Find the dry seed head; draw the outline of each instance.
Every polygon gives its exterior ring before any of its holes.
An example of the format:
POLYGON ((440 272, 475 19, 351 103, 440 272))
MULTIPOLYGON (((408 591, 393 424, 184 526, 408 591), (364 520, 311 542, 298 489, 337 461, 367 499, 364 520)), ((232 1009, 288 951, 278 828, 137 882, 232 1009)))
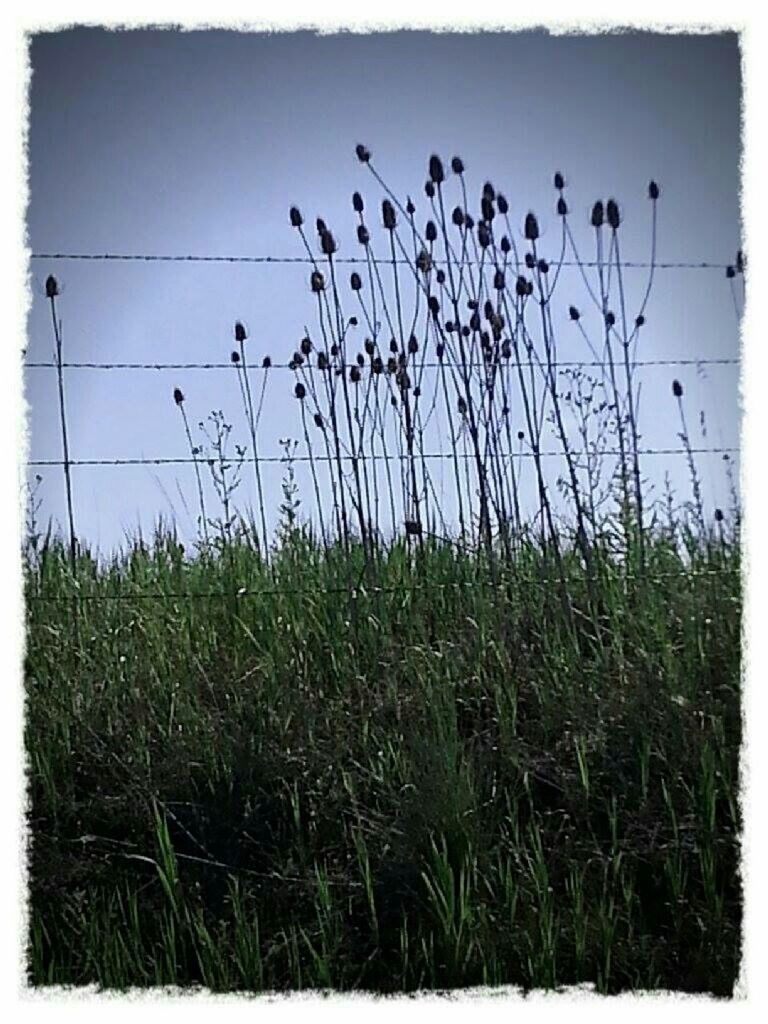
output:
POLYGON ((556 172, 554 176, 554 187, 559 190, 563 189, 565 184, 563 176, 561 172, 556 172))
POLYGON ((676 398, 681 398, 683 394, 683 389, 681 383, 677 380, 673 380, 672 388, 673 394, 676 398))
POLYGON ((239 321, 235 323, 234 330, 234 335, 235 339, 239 344, 245 341, 247 336, 244 325, 239 321))
POLYGON ((234 364, 238 364, 240 361, 240 354, 236 351, 231 351, 231 362, 234 364))
POLYGON ((537 263, 537 267, 540 272, 541 273, 546 275, 549 270, 549 263, 544 259, 539 259, 537 263))
POLYGON ((464 164, 461 158, 457 156, 453 156, 451 163, 452 172, 458 175, 463 174, 464 170, 464 164))
POLYGON ((438 343, 435 349, 438 360, 442 361, 444 354, 445 347, 443 343, 438 343))
POLYGON ((355 384, 359 383, 361 378, 360 368, 357 366, 352 366, 350 370, 350 381, 355 384))
POLYGON ((460 227, 464 224, 464 213, 461 208, 457 206, 454 209, 452 213, 452 221, 455 226, 460 227))
POLYGON ((441 184, 444 180, 444 171, 442 162, 437 155, 432 155, 429 161, 429 173, 431 181, 436 184, 441 184))
POLYGON ((331 356, 335 358, 339 353, 339 347, 336 343, 332 343, 330 350, 331 356))
POLYGON ((463 396, 459 396, 457 405, 459 412, 462 416, 466 414, 467 410, 467 405, 466 401, 463 396))
POLYGON ((313 417, 316 426, 321 429, 324 429, 324 422, 322 416, 319 412, 316 412, 313 417))
POLYGON ((383 359, 379 356, 375 356, 372 361, 371 368, 374 373, 378 375, 382 373, 384 368, 383 359))
POLYGON ((262 367, 266 369, 271 367, 272 363, 270 355, 265 355, 262 362, 262 367))
POLYGON ((495 190, 493 186, 490 182, 486 182, 483 187, 482 196, 492 201, 494 200, 496 195, 495 190))
POLYGON ((366 352, 369 356, 373 356, 375 351, 375 347, 374 343, 370 338, 366 338, 364 342, 364 348, 366 352))
POLYGON ((516 294, 520 297, 524 297, 528 294, 527 287, 527 280, 522 276, 518 276, 516 283, 516 294))
POLYGON ((726 277, 730 279, 735 278, 736 274, 735 266, 729 265, 726 269, 726 277))
POLYGON ((370 236, 368 230, 365 225, 360 224, 362 225, 358 225, 357 234, 358 242, 362 245, 367 247, 370 240, 370 236))
POLYGON ((326 230, 321 234, 321 246, 323 254, 327 256, 331 256, 338 250, 334 239, 330 231, 326 230))
POLYGON ((520 429, 517 433, 517 437, 520 442, 524 439, 524 432, 520 429))
POLYGON ((416 210, 415 206, 413 202, 409 196, 406 205, 406 211, 409 216, 413 216, 416 210))
POLYGON ((524 258, 527 269, 534 269, 536 262, 534 257, 532 253, 526 253, 524 258))
POLYGON ((422 527, 419 522, 412 520, 406 520, 404 521, 406 535, 413 536, 420 536, 422 533, 422 527))
POLYGON ((184 396, 182 392, 179 388, 175 388, 173 394, 174 401, 178 407, 184 402, 184 396))
POLYGON ((358 353, 356 357, 356 361, 359 367, 363 367, 365 362, 364 357, 362 353, 358 353))
POLYGON ((323 218, 318 217, 316 220, 316 228, 318 235, 322 236, 328 229, 326 224, 323 218))
POLYGON ((467 230, 470 231, 474 228, 475 224, 474 219, 469 213, 465 213, 465 225, 467 230))
POLYGON ((305 356, 309 356, 312 350, 312 344, 310 338, 305 336, 301 341, 300 345, 300 349, 301 353, 305 356))
POLYGON ((492 201, 487 196, 483 196, 481 203, 481 211, 483 220, 489 223, 493 220, 495 213, 492 201))
POLYGON ((350 279, 350 285, 352 290, 357 292, 361 290, 362 284, 360 276, 357 272, 352 272, 350 279))
POLYGON ((591 214, 591 225, 596 228, 600 228, 603 224, 604 220, 604 207, 602 201, 598 200, 593 206, 591 214))
POLYGON ((395 338, 391 338, 389 347, 391 353, 397 354, 398 350, 398 346, 395 338))
POLYGON ((417 269, 424 273, 428 273, 432 266, 432 259, 430 255, 426 250, 422 249, 417 257, 416 262, 417 269))
POLYGON ((575 306, 571 305, 569 308, 569 313, 571 320, 576 321, 580 320, 580 312, 575 306))
POLYGON ((445 273, 442 269, 438 269, 436 276, 436 281, 439 286, 445 283, 445 273))
POLYGON ((46 280, 46 298, 52 299, 60 294, 58 282, 55 276, 49 275, 46 280))
POLYGON ((299 209, 295 206, 290 208, 290 214, 289 212, 291 227, 300 228, 303 224, 303 218, 299 209))
POLYGON ((502 193, 497 193, 496 200, 498 211, 501 215, 506 215, 509 210, 509 206, 508 202, 506 198, 502 193))
POLYGON ((369 150, 362 144, 358 144, 356 147, 356 154, 359 161, 364 163, 368 163, 371 155, 369 150))
POLYGON ((479 244, 482 249, 486 249, 490 245, 491 237, 488 227, 484 222, 480 222, 477 229, 478 241, 479 244))
POLYGON ((567 204, 562 196, 558 198, 557 207, 557 214, 560 216, 566 216, 568 213, 568 209, 567 204))
POLYGON ((362 213, 364 209, 364 205, 362 197, 360 193, 356 191, 353 194, 352 198, 352 202, 353 208, 355 212, 362 213))
POLYGON ((535 241, 539 236, 539 228, 536 216, 533 212, 529 212, 526 216, 524 230, 525 238, 530 241, 535 241))
POLYGON ((434 319, 436 319, 439 313, 440 306, 437 297, 433 295, 428 298, 428 307, 434 319))
POLYGON ((501 239, 500 246, 502 253, 507 254, 511 251, 511 244, 508 237, 505 234, 501 239))
POLYGON ((418 341, 413 333, 409 339, 408 346, 408 352, 411 354, 416 354, 419 349, 418 341))
POLYGON ((654 201, 658 199, 660 192, 658 184, 652 180, 649 184, 648 190, 649 198, 654 201))
POLYGON ((384 227, 388 230, 394 230, 396 223, 396 219, 395 210, 391 202, 386 198, 382 203, 382 218, 384 227))
POLYGON ((616 321, 615 316, 613 312, 607 312, 605 316, 605 323, 609 328, 614 326, 616 321))
POLYGON ((318 369, 322 371, 327 369, 329 364, 327 353, 320 351, 317 357, 317 365, 318 369))
POLYGON ((398 366, 397 360, 394 356, 390 356, 387 361, 387 371, 391 374, 396 373, 398 366))
POLYGON ((606 208, 606 214, 609 225, 614 231, 617 230, 620 224, 620 216, 618 206, 614 199, 609 199, 606 208))
POLYGON ((715 520, 718 522, 722 522, 724 518, 723 512, 720 508, 716 508, 714 514, 715 520))
POLYGON ((297 399, 302 400, 306 397, 306 390, 304 386, 301 382, 297 382, 295 386, 295 395, 297 399))
POLYGON ((432 220, 427 222, 425 230, 425 236, 428 242, 433 243, 437 238, 437 230, 436 226, 432 220))
POLYGON ((638 328, 642 327, 645 323, 645 318, 642 314, 637 316, 635 322, 635 326, 638 328))
POLYGON ((435 195, 435 188, 433 182, 428 180, 425 184, 424 189, 425 193, 429 199, 433 199, 435 195))
POLYGON ((323 274, 319 271, 313 271, 310 278, 311 289, 313 293, 319 293, 323 291, 325 287, 325 282, 323 274))

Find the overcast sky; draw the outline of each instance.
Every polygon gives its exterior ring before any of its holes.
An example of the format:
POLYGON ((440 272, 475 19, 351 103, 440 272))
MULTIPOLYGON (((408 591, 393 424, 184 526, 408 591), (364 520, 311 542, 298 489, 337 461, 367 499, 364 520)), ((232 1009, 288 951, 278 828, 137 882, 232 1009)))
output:
MULTIPOLYGON (((731 262, 739 245, 739 57, 736 36, 658 36, 650 34, 551 38, 544 34, 386 34, 369 36, 208 32, 74 30, 32 37, 29 244, 33 253, 126 253, 302 256, 302 249, 288 222, 288 208, 298 203, 310 223, 321 214, 336 233, 342 255, 359 255, 350 195, 357 188, 377 207, 382 195, 353 154, 356 142, 365 142, 394 191, 424 207, 423 185, 430 153, 464 157, 474 206, 486 179, 507 194, 517 224, 533 208, 543 224, 542 247, 555 256, 559 241, 552 174, 563 171, 575 220, 589 245, 588 213, 593 200, 615 195, 623 208, 623 259, 648 260, 650 238, 649 179, 660 182, 659 260, 731 262)), ((285 363, 315 316, 304 265, 76 262, 33 259, 27 361, 51 360, 53 341, 43 282, 50 272, 60 278, 65 359, 80 362, 227 362, 235 319, 247 322, 251 351, 285 363)), ((233 371, 115 371, 71 369, 66 378, 71 454, 76 459, 184 456, 189 453, 171 391, 181 386, 193 425, 220 407, 234 424, 233 439, 248 443, 233 371)), ((639 359, 736 359, 739 351, 738 328, 729 283, 719 270, 671 269, 657 273, 639 359)), ((183 536, 192 528, 179 493, 194 508, 194 478, 187 466, 79 467, 73 471, 76 525, 81 537, 107 550, 140 521, 146 531, 160 513, 176 515, 183 536)), ((683 381, 695 444, 734 447, 739 439, 738 365, 643 369, 642 432, 647 447, 677 447, 677 409, 669 390, 673 376, 683 381), (709 436, 703 441, 697 424, 703 408, 709 436)), ((61 458, 55 371, 30 368, 26 374, 31 459, 61 458)), ((290 373, 276 370, 269 384, 260 441, 262 454, 280 455, 279 438, 301 437, 290 373)), ((43 515, 63 519, 64 493, 61 467, 42 468, 43 515)), ((683 458, 646 459, 643 470, 659 485, 666 469, 683 498, 689 487, 683 458)), ((556 315, 566 322, 568 304, 587 305, 579 271, 571 268, 558 286, 556 315)), ((701 459, 708 507, 728 500, 721 461, 701 459)), ((273 514, 279 501, 280 466, 267 473, 267 501, 273 514)), ((645 272, 627 270, 630 300, 642 293, 645 272)), ((560 358, 590 357, 574 333, 560 358)), ((239 500, 252 498, 247 475, 239 500)))

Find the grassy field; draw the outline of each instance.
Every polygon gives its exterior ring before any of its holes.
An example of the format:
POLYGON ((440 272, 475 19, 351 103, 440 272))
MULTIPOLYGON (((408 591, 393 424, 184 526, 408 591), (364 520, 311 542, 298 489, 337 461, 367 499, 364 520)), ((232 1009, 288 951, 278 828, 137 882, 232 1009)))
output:
POLYGON ((628 575, 615 559, 595 546, 591 597, 576 552, 563 551, 567 590, 538 544, 524 542, 492 583, 481 558, 432 542, 409 554, 403 542, 380 552, 372 585, 360 551, 324 550, 295 528, 267 568, 244 539, 218 554, 189 555, 166 533, 103 566, 82 551, 76 565, 76 608, 67 548, 51 541, 28 558, 26 575, 30 865, 29 975, 34 984, 203 985, 215 990, 362 989, 384 992, 505 983, 534 987, 593 981, 601 992, 655 987, 730 994, 740 956, 738 756, 740 740, 740 590, 738 546, 731 540, 688 536, 684 550, 661 531, 648 540, 644 578, 628 575))

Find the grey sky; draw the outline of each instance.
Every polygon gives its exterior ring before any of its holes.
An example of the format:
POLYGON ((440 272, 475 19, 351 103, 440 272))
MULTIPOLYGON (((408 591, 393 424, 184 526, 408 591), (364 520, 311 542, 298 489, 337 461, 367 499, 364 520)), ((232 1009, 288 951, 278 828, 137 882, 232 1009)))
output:
MULTIPOLYGON (((302 256, 301 247, 288 222, 288 207, 298 203, 310 225, 322 214, 340 242, 341 256, 359 256, 349 195, 358 188, 377 209, 382 195, 353 155, 356 142, 366 142, 395 193, 413 195, 422 220, 428 216, 423 188, 429 154, 464 157, 474 208, 486 179, 505 192, 518 225, 530 208, 540 213, 544 247, 559 243, 552 173, 563 170, 584 256, 590 255, 587 216, 593 200, 615 195, 623 207, 623 258, 647 260, 650 236, 649 178, 661 183, 658 257, 662 260, 730 261, 739 245, 739 54, 735 35, 549 37, 543 33, 452 35, 409 33, 364 35, 72 31, 36 36, 32 43, 29 240, 33 252, 179 253, 302 256)), ((250 351, 285 362, 314 318, 305 265, 107 264, 34 260, 27 360, 49 360, 53 343, 42 283, 51 271, 61 278, 65 357, 72 361, 227 362, 236 318, 248 323, 250 351)), ((234 440, 248 443, 232 371, 116 372, 72 369, 66 379, 72 454, 75 458, 184 456, 187 446, 171 395, 174 385, 186 392, 192 423, 221 407, 234 424, 234 440)), ((639 358, 736 358, 739 332, 728 283, 720 270, 668 270, 657 273, 639 358)), ((146 529, 173 502, 183 534, 190 529, 175 482, 194 507, 192 470, 160 466, 75 469, 76 526, 83 537, 107 549, 140 519, 146 529)), ((683 381, 696 444, 738 445, 738 366, 644 369, 641 423, 646 447, 677 447, 678 424, 669 386, 674 376, 683 381), (703 442, 697 424, 703 407, 709 435, 703 442)), ((32 368, 26 373, 33 459, 61 457, 55 372, 32 368)), ((269 383, 261 441, 262 454, 280 454, 279 437, 301 437, 290 373, 276 370, 269 383)), ((63 518, 63 482, 60 467, 41 469, 43 514, 63 518)), ((667 468, 681 496, 688 492, 684 460, 660 457, 643 468, 658 484, 667 468)), ((575 269, 559 283, 556 301, 565 320, 569 302, 586 308, 586 292, 575 269)), ((701 462, 708 505, 727 501, 721 462, 701 462)), ((563 329, 561 359, 589 358, 582 342, 563 329)), ((268 503, 273 514, 279 502, 280 467, 267 474, 268 503)), ((630 300, 643 292, 644 271, 628 271, 630 300)), ((250 500, 250 476, 244 477, 240 500, 250 500)), ((302 477, 303 499, 310 504, 308 481, 302 477)))

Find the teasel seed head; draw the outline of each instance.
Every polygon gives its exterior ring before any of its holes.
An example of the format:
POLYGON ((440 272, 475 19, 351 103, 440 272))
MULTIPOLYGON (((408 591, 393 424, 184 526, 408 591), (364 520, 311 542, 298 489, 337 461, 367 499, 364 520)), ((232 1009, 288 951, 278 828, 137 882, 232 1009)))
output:
POLYGON ((478 332, 481 327, 480 315, 476 312, 471 315, 469 322, 470 329, 474 332, 478 332))
POLYGON ((483 309, 483 313, 486 319, 489 320, 493 317, 494 313, 494 308, 493 304, 490 299, 487 299, 484 304, 483 309))
POLYGON ((444 329, 445 333, 450 334, 454 332, 455 328, 453 321, 447 320, 444 325, 444 329))
POLYGON ((324 429, 324 421, 322 415, 318 412, 316 412, 313 417, 315 425, 320 429, 324 429))
POLYGON ((568 213, 568 207, 565 200, 562 196, 558 198, 557 207, 557 214, 560 216, 566 216, 568 213))
POLYGON ((494 200, 496 195, 495 190, 492 184, 489 181, 484 184, 482 192, 482 196, 492 201, 494 200))
POLYGON ((529 212, 526 216, 524 230, 525 238, 530 241, 535 241, 539 236, 539 228, 537 218, 533 212, 529 212))
POLYGON ((294 392, 297 399, 304 400, 306 396, 306 391, 305 387, 301 382, 297 382, 295 386, 294 392))
POLYGON ((556 172, 554 176, 554 187, 558 190, 562 190, 565 184, 563 176, 561 172, 556 172))
POLYGON ((234 335, 235 339, 239 344, 245 341, 247 336, 245 328, 243 324, 239 321, 235 323, 234 330, 234 335))
POLYGON ((271 357, 269 355, 265 355, 262 361, 262 368, 267 369, 271 367, 272 365, 271 357))
POLYGON ((526 253, 524 258, 527 269, 534 269, 536 265, 535 259, 532 253, 526 253))
POLYGON ((412 520, 405 520, 404 522, 406 535, 413 536, 420 536, 422 533, 422 527, 419 522, 412 520))
POLYGON ((45 288, 46 290, 46 297, 50 299, 54 298, 60 294, 58 282, 54 275, 49 275, 46 280, 45 288))
POLYGON ((310 278, 310 283, 312 292, 317 294, 323 291, 325 287, 325 282, 323 274, 319 271, 313 271, 310 278))
POLYGON ((481 221, 478 225, 477 233, 478 239, 478 243, 483 250, 489 247, 491 240, 490 232, 487 224, 481 221))
POLYGON ((655 201, 659 198, 660 190, 658 184, 652 180, 649 184, 648 190, 648 194, 650 199, 655 201))
POLYGON ((234 364, 238 364, 240 361, 240 353, 236 351, 231 351, 231 362, 234 364))
POLYGON ((295 228, 300 228, 303 224, 303 218, 298 207, 292 205, 289 214, 291 226, 295 228))
POLYGON ((369 245, 370 237, 367 227, 361 223, 357 229, 357 237, 360 244, 366 247, 369 245))
POLYGON ((467 410, 467 405, 466 401, 463 396, 459 396, 457 405, 459 412, 462 416, 466 414, 467 410))
POLYGON ((465 226, 468 231, 470 231, 474 228, 475 224, 474 219, 469 213, 465 213, 465 226))
POLYGON ((516 294, 520 297, 524 297, 528 295, 527 286, 527 280, 522 276, 518 276, 516 283, 516 294))
POLYGON ((397 373, 396 381, 401 391, 409 390, 411 386, 410 378, 406 370, 402 368, 400 368, 397 373))
POLYGON ((423 273, 428 273, 432 266, 432 259, 429 253, 424 249, 422 249, 417 257, 416 262, 417 269, 423 273))
POLYGON ((460 331, 462 338, 468 338, 471 333, 470 329, 468 325, 463 325, 460 331))
POLYGON ((735 266, 729 265, 726 269, 726 277, 730 279, 735 278, 736 274, 735 266))
POLYGON ((464 164, 461 158, 457 156, 453 156, 451 163, 451 166, 453 173, 459 175, 463 174, 464 170, 464 164))
POLYGON ((525 440, 524 439, 524 432, 520 429, 517 433, 517 437, 519 441, 525 440))
POLYGON ((416 209, 415 205, 409 196, 406 205, 406 211, 409 216, 415 215, 416 209))
POLYGON ((391 395, 390 399, 390 403, 393 408, 397 408, 397 400, 395 395, 391 395))
POLYGON ((421 396, 421 390, 419 386, 417 384, 417 386, 413 388, 413 395, 415 399, 419 399, 421 396))
POLYGON ((371 366, 372 372, 377 375, 381 374, 383 372, 384 366, 382 358, 379 356, 375 356, 372 361, 371 366))
POLYGON ((602 201, 599 200, 594 203, 591 214, 591 225, 595 228, 599 228, 603 225, 604 219, 604 207, 602 201))
POLYGON ((361 276, 356 272, 352 272, 350 279, 350 285, 352 290, 357 292, 361 290, 362 286, 361 276))
POLYGON ((609 311, 605 316, 605 321, 606 325, 610 328, 615 325, 616 319, 614 313, 609 311))
POLYGON ((398 368, 398 364, 397 360, 394 356, 390 356, 387 361, 387 369, 388 373, 392 374, 396 373, 398 368))
POLYGON ((464 224, 464 213, 460 206, 456 206, 452 213, 452 221, 455 226, 460 227, 464 224))
POLYGON ((350 381, 355 384, 359 383, 361 378, 360 368, 354 364, 350 370, 350 381))
POLYGON ((185 399, 182 392, 179 388, 175 388, 173 392, 174 403, 178 406, 182 405, 185 399))
POLYGON ((496 202, 499 214, 504 215, 508 213, 509 209, 509 205, 507 200, 505 196, 501 193, 497 193, 496 202))
POLYGON ((715 519, 718 523, 722 522, 724 518, 724 514, 720 508, 716 508, 714 514, 715 519))
POLYGON ((324 255, 329 256, 333 255, 337 250, 337 246, 333 237, 330 231, 326 230, 321 235, 321 248, 324 255))
POLYGON ((683 394, 683 388, 681 384, 678 380, 673 380, 672 389, 674 397, 681 398, 683 394))
POLYGON ((362 368, 366 362, 362 353, 358 353, 356 357, 356 361, 358 366, 362 368))
POLYGON ((337 357, 339 353, 339 347, 337 343, 333 343, 330 349, 330 353, 333 358, 337 357))
POLYGON ((374 342, 369 338, 364 339, 364 350, 368 356, 373 356, 375 351, 375 347, 374 342))
POLYGON ((391 338, 389 348, 391 353, 397 354, 398 348, 397 342, 395 338, 391 338))
POLYGON ((416 354, 419 349, 418 341, 413 333, 409 339, 408 346, 408 352, 411 354, 416 354))
POLYGON ((359 192, 355 191, 353 194, 352 199, 353 210, 358 213, 362 213, 364 209, 364 204, 362 196, 359 192))
POLYGON ((436 276, 436 281, 439 286, 445 283, 445 273, 442 269, 438 269, 436 276))
POLYGON ((396 225, 396 216, 394 207, 389 199, 384 199, 382 203, 382 219, 384 227, 388 230, 393 231, 396 225))
POLYGON ((363 163, 368 163, 371 155, 369 150, 362 144, 358 144, 356 147, 356 154, 359 161, 363 163))
POLYGON ((500 246, 502 253, 507 254, 511 251, 511 244, 509 239, 505 234, 501 239, 500 246))
POLYGON ((538 260, 537 267, 540 272, 545 275, 550 271, 549 263, 543 258, 538 260))
POLYGON ((635 320, 635 325, 637 329, 641 327, 646 323, 645 318, 642 314, 637 316, 635 320))
POLYGON ((501 270, 497 269, 494 275, 494 288, 499 291, 504 290, 505 284, 505 278, 504 274, 501 270))
POLYGON ((492 200, 485 196, 483 196, 481 202, 481 211, 483 220, 489 223, 493 220, 495 213, 492 200))
POLYGON ((319 236, 321 236, 328 230, 325 222, 323 218, 319 217, 316 220, 316 229, 319 236))
POLYGON ((569 308, 569 314, 572 321, 578 321, 580 318, 580 312, 575 306, 571 305, 569 308))
POLYGON ((433 243, 437 238, 437 230, 436 226, 432 220, 429 220, 426 225, 425 232, 425 236, 428 242, 433 243))
POLYGON ((433 318, 437 319, 439 313, 440 307, 439 302, 436 296, 433 295, 428 298, 428 307, 433 317, 433 318))
POLYGON ((444 354, 445 348, 444 344, 441 342, 436 345, 435 351, 438 361, 442 361, 444 354))
POLYGON ((444 180, 444 171, 441 159, 436 155, 431 155, 429 162, 429 175, 432 182, 436 184, 441 184, 444 180))
POLYGON ((358 324, 358 320, 356 316, 351 316, 348 321, 349 326, 352 327, 356 327, 358 324))
POLYGON ((511 347, 511 343, 509 339, 505 339, 502 343, 501 350, 501 354, 504 359, 510 359, 512 351, 511 347))
POLYGON ((609 199, 606 208, 606 214, 607 220, 610 226, 614 231, 617 230, 620 224, 620 217, 618 205, 614 199, 609 199))
POLYGON ((435 195, 435 188, 433 183, 430 179, 425 183, 424 190, 426 195, 429 199, 433 199, 435 195))
POLYGON ((320 371, 324 371, 328 368, 329 362, 327 353, 323 351, 320 351, 317 356, 317 367, 320 371))
POLYGON ((312 350, 312 346, 311 339, 307 336, 301 339, 300 348, 301 353, 305 356, 309 356, 312 350))

